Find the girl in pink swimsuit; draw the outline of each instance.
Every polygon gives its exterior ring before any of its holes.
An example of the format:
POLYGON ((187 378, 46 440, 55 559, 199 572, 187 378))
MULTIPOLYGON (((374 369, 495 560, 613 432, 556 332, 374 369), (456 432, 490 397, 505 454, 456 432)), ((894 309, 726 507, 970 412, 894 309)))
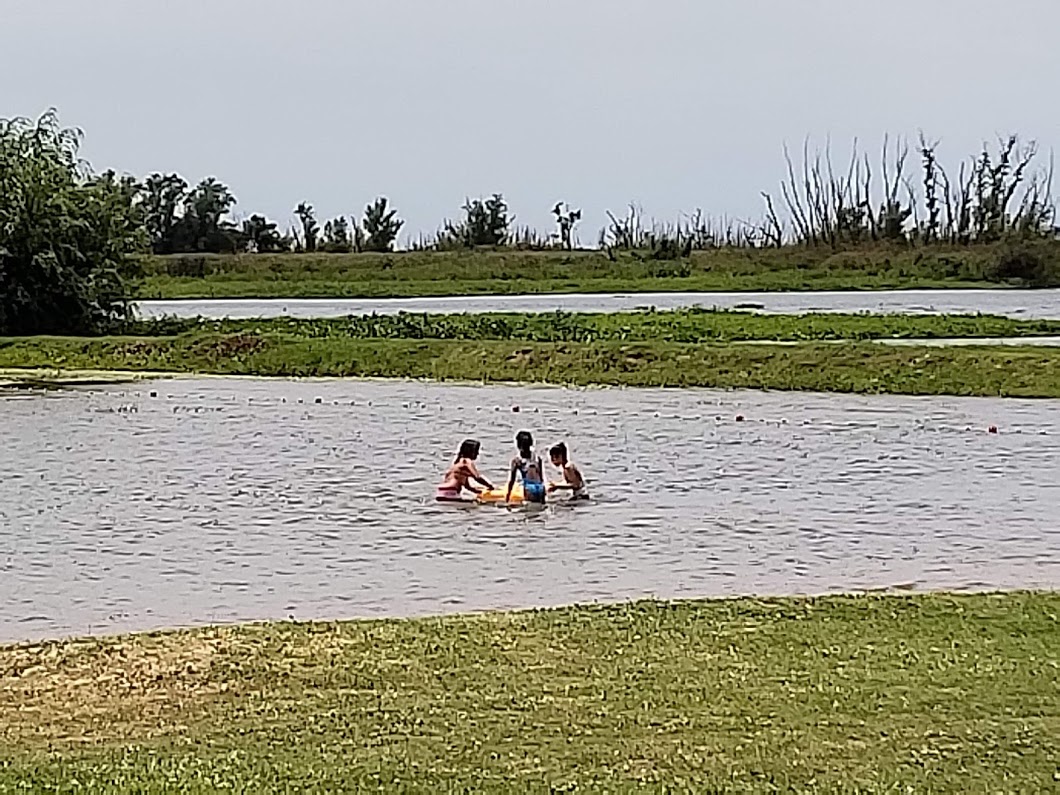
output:
POLYGON ((480 449, 479 441, 472 440, 466 440, 462 444, 454 462, 446 472, 442 483, 437 487, 436 500, 440 502, 463 502, 461 495, 464 489, 477 493, 480 491, 471 484, 474 480, 490 491, 495 487, 481 475, 476 464, 480 449))

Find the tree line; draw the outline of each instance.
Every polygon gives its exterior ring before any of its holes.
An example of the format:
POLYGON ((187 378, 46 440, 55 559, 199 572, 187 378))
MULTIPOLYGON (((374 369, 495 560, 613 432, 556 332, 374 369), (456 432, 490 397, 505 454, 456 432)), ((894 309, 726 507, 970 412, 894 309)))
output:
MULTIPOLYGON (((264 216, 256 213, 238 224, 227 216, 238 201, 228 187, 211 176, 192 188, 180 175, 155 173, 140 183, 131 181, 153 253, 164 255, 186 253, 341 253, 394 251, 404 222, 383 195, 367 205, 361 217, 340 215, 320 224, 312 204, 301 201, 293 211, 298 224, 285 232, 264 216)), ((446 250, 484 246, 506 246, 518 240, 537 240, 530 230, 514 231, 508 204, 501 193, 487 198, 465 200, 460 221, 446 221, 434 236, 421 236, 410 244, 410 248, 446 250)), ((554 210, 559 230, 555 240, 565 248, 573 248, 573 230, 582 213, 559 203, 554 210)))
MULTIPOLYGON (((921 137, 916 146, 885 139, 880 159, 875 164, 855 143, 845 168, 836 169, 830 149, 811 153, 807 144, 796 159, 785 149, 786 174, 777 193, 763 192, 764 212, 760 221, 710 217, 698 210, 667 223, 650 219, 634 204, 620 217, 607 210, 608 223, 600 230, 595 243, 603 250, 646 250, 661 258, 686 256, 693 251, 721 247, 757 248, 790 245, 846 247, 875 243, 971 245, 1013 238, 1056 237, 1056 204, 1052 193, 1053 165, 1037 166, 1038 147, 1012 135, 959 164, 952 176, 937 157, 938 144, 921 137), (920 174, 914 174, 910 162, 914 153, 920 160, 920 174)), ((134 182, 154 253, 388 252, 394 250, 404 223, 384 196, 367 205, 361 218, 338 216, 320 225, 312 205, 304 201, 294 209, 297 225, 285 232, 257 213, 238 224, 226 218, 236 201, 229 188, 211 177, 192 188, 177 174, 153 174, 141 184, 134 182)), ((517 228, 503 194, 465 201, 459 221, 445 221, 437 231, 408 241, 411 250, 449 250, 485 246, 573 250, 582 213, 561 201, 552 208, 556 230, 545 234, 528 227, 517 228)))
MULTIPOLYGON (((237 200, 229 188, 212 176, 191 187, 179 174, 152 174, 142 181, 110 171, 96 175, 80 158, 81 132, 63 128, 53 110, 37 120, 0 118, 0 334, 107 331, 127 320, 139 264, 135 254, 254 252, 390 252, 405 224, 384 196, 367 205, 360 218, 340 216, 319 224, 312 206, 304 201, 295 207, 296 227, 282 233, 276 223, 257 213, 238 223, 230 217, 237 200)), ((785 151, 787 173, 777 197, 764 192, 765 212, 761 221, 712 219, 698 212, 669 223, 648 222, 634 205, 623 218, 608 212, 609 224, 599 232, 598 245, 613 257, 615 250, 647 250, 654 259, 679 259, 699 249, 793 245, 843 247, 879 242, 910 245, 944 243, 960 245, 1058 237, 1051 165, 1037 166, 1038 148, 1011 135, 947 172, 936 156, 937 144, 922 138, 915 150, 922 166, 917 177, 909 163, 913 151, 907 143, 885 144, 876 167, 855 146, 846 169, 836 170, 829 150, 812 154, 807 144, 797 162, 785 151)), ((465 201, 458 221, 445 221, 436 233, 411 240, 409 249, 452 250, 483 246, 574 249, 581 212, 560 201, 552 210, 557 230, 545 236, 530 228, 517 229, 503 194, 465 201)), ((1016 278, 1035 263, 1014 265, 1016 278)))
POLYGON ((282 234, 277 224, 256 213, 238 224, 227 217, 237 201, 230 188, 211 176, 192 188, 180 175, 154 173, 135 186, 151 251, 158 254, 193 253, 236 253, 251 252, 270 253, 294 251, 316 252, 391 251, 403 223, 383 196, 368 206, 361 221, 343 216, 327 221, 321 230, 311 205, 303 201, 294 209, 302 230, 282 234))

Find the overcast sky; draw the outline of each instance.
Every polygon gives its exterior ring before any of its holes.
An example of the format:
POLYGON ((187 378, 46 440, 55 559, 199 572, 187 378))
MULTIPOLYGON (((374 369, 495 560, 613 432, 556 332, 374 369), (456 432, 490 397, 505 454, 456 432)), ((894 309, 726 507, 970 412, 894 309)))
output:
POLYGON ((504 0, 0 0, 0 116, 34 116, 54 105, 64 123, 86 131, 85 155, 98 170, 109 167, 135 174, 174 170, 193 182, 212 174, 232 186, 242 215, 261 211, 287 225, 299 200, 313 202, 321 217, 359 211, 375 194, 388 194, 414 231, 435 229, 443 216, 456 216, 464 197, 504 192, 520 222, 549 228, 551 205, 562 198, 586 210, 581 239, 593 243, 607 208, 620 212, 631 199, 661 219, 699 207, 712 214, 760 215, 760 191, 774 189, 783 171, 782 145, 800 146, 805 136, 845 143, 856 136, 875 149, 885 133, 914 135, 921 128, 942 141, 942 158, 950 163, 997 134, 1017 131, 1049 148, 1060 144, 1060 0, 504 0))

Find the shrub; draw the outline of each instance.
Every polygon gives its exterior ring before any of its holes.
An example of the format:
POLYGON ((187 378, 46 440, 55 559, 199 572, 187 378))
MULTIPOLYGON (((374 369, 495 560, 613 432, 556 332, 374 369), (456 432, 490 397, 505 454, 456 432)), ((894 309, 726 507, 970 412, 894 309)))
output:
POLYGON ((1055 243, 1051 244, 1044 241, 1019 241, 1005 244, 1000 251, 996 263, 988 269, 987 276, 993 281, 1018 281, 1031 287, 1045 287, 1060 284, 1060 251, 1055 243))
POLYGON ((147 237, 138 200, 139 186, 131 178, 118 178, 111 172, 95 176, 79 158, 80 132, 60 127, 56 113, 48 112, 35 123, 25 119, 0 120, 0 334, 68 334, 108 332, 130 317, 130 301, 140 268, 134 255, 147 249, 147 237))
POLYGON ((397 218, 397 210, 388 207, 388 201, 386 197, 379 197, 376 201, 366 207, 362 233, 361 246, 365 251, 385 253, 392 251, 399 232, 405 222, 397 218))
POLYGON ((503 246, 508 242, 510 222, 508 206, 501 194, 495 194, 486 200, 478 199, 466 201, 463 207, 465 215, 463 220, 457 225, 447 222, 443 231, 439 234, 437 245, 440 249, 469 248, 481 246, 503 246))

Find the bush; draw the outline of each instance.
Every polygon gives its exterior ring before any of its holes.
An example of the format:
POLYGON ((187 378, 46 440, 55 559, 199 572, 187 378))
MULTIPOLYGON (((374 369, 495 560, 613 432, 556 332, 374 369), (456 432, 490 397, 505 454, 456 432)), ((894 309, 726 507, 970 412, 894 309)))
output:
POLYGON ((388 208, 388 201, 386 197, 380 197, 373 203, 368 205, 365 210, 362 233, 363 241, 363 250, 371 252, 386 253, 392 251, 396 240, 404 221, 398 218, 396 209, 388 208))
POLYGON ((1046 287, 1060 284, 1060 251, 1056 245, 1043 241, 1023 241, 1004 245, 1000 251, 996 263, 988 269, 988 278, 995 281, 1017 281, 1025 285, 1035 287, 1046 287))
POLYGON ((213 268, 209 266, 207 257, 203 255, 180 255, 165 259, 165 274, 172 277, 203 278, 213 272, 213 268))
POLYGON ((508 205, 501 194, 495 194, 484 201, 480 199, 467 200, 463 206, 464 218, 459 224, 446 223, 444 230, 439 235, 437 247, 442 250, 450 250, 458 248, 471 248, 483 246, 503 246, 508 243, 510 222, 508 205))
POLYGON ((112 172, 94 176, 79 158, 80 132, 61 128, 53 111, 35 123, 25 119, 0 120, 0 334, 70 334, 112 331, 130 317, 130 302, 140 268, 134 255, 146 249, 147 238, 138 201, 139 189, 134 179, 116 177, 112 172))

